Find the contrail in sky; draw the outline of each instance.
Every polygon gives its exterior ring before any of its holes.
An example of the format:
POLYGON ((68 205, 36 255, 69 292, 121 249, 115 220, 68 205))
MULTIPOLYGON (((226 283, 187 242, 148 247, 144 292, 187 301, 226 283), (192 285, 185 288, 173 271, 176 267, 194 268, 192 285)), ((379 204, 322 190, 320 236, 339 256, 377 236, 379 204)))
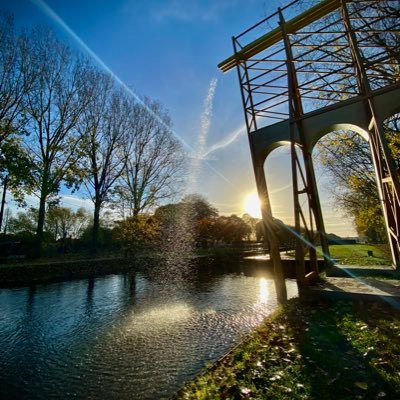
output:
POLYGON ((242 135, 246 133, 246 125, 244 124, 241 126, 232 133, 229 136, 218 142, 209 147, 201 156, 203 158, 207 157, 210 154, 216 151, 217 150, 224 148, 228 146, 234 142, 242 135))
POLYGON ((203 114, 201 118, 201 131, 198 139, 197 148, 199 155, 203 154, 211 121, 213 105, 213 101, 217 84, 217 79, 213 78, 210 83, 208 93, 205 102, 205 109, 203 114))
MULTIPOLYGON (((247 130, 245 122, 244 124, 240 126, 230 134, 226 137, 220 141, 212 145, 203 153, 202 157, 204 158, 208 156, 210 154, 216 151, 224 148, 230 145, 243 135, 247 134, 247 130)), ((261 117, 257 117, 257 122, 260 118, 261 117)))
MULTIPOLYGON (((77 42, 79 46, 85 50, 96 62, 102 68, 113 77, 118 84, 122 87, 142 106, 161 124, 169 130, 192 154, 196 154, 195 149, 191 146, 174 130, 170 126, 164 122, 162 118, 146 105, 139 96, 116 75, 97 55, 64 21, 59 15, 42 0, 32 0, 30 1, 39 8, 54 21, 77 42)), ((228 183, 234 185, 223 174, 218 171, 207 162, 206 165, 215 173, 228 183)))
POLYGON ((282 191, 286 190, 292 187, 292 183, 288 184, 279 188, 275 189, 271 191, 269 191, 269 194, 275 194, 282 191))
POLYGON ((204 102, 204 110, 201 117, 201 126, 196 146, 196 157, 192 158, 190 177, 189 184, 187 188, 190 194, 193 190, 195 185, 197 185, 200 171, 201 162, 203 159, 203 155, 211 121, 213 105, 213 101, 217 85, 217 79, 213 78, 210 82, 209 87, 206 98, 204 102))

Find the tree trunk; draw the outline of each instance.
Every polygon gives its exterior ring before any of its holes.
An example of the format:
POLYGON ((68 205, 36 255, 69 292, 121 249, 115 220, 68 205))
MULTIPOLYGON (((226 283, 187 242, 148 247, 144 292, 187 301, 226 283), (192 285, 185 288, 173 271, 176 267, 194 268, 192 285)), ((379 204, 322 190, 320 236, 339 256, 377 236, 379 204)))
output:
POLYGON ((9 178, 7 174, 6 176, 3 183, 3 191, 1 204, 0 211, 0 233, 1 231, 3 219, 5 202, 7 189, 8 182, 9 178))
POLYGON ((43 248, 43 231, 45 219, 45 211, 47 196, 43 187, 42 188, 39 206, 38 218, 36 234, 35 243, 34 254, 32 255, 36 258, 37 258, 41 257, 43 248))
POLYGON ((94 217, 93 221, 92 242, 92 252, 97 254, 99 242, 100 220, 100 216, 101 202, 97 198, 94 203, 94 217))

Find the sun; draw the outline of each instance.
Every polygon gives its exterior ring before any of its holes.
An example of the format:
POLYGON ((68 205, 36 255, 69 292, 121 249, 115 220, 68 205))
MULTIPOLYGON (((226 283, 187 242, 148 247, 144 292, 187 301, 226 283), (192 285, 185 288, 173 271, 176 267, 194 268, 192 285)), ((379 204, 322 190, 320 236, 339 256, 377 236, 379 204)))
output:
POLYGON ((256 193, 252 193, 248 195, 247 195, 244 200, 244 206, 245 212, 255 218, 261 218, 260 202, 257 194, 256 193))

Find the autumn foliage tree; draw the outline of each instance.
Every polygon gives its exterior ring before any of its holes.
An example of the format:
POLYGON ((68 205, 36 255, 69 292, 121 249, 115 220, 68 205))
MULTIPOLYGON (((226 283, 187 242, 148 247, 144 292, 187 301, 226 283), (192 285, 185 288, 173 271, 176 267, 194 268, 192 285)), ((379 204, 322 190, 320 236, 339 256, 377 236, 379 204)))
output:
POLYGON ((120 244, 125 256, 135 256, 139 251, 153 247, 158 243, 160 230, 160 225, 156 218, 142 214, 140 215, 132 216, 120 221, 116 221, 116 226, 113 232, 114 239, 120 244))
POLYGON ((172 132, 172 123, 166 110, 157 102, 149 99, 139 100, 117 82, 111 75, 100 70, 59 38, 48 28, 39 27, 19 33, 14 30, 12 15, 0 15, 0 180, 6 181, 16 199, 22 204, 26 194, 36 196, 39 203, 36 220, 36 257, 41 255, 47 215, 49 221, 53 218, 46 211, 56 209, 60 199, 60 192, 70 189, 79 193, 86 192, 93 202, 92 249, 97 249, 100 225, 100 217, 105 205, 124 208, 126 216, 137 216, 171 197, 179 191, 185 156, 181 145, 172 132))
POLYGON ((221 241, 227 243, 239 242, 246 238, 251 233, 251 229, 250 225, 246 223, 243 219, 235 215, 229 216, 220 216, 215 222, 214 231, 214 235, 216 240, 221 241))
POLYGON ((29 44, 32 61, 37 74, 33 86, 25 95, 23 99, 23 106, 27 121, 24 127, 27 137, 24 143, 31 167, 30 176, 30 185, 27 190, 38 197, 39 202, 38 219, 36 234, 36 255, 41 255, 47 201, 57 195, 63 182, 72 183, 76 176, 75 172, 79 155, 78 146, 82 137, 77 129, 79 120, 91 97, 91 89, 86 80, 87 64, 65 44, 56 38, 54 33, 49 30, 36 28, 29 37, 29 44))

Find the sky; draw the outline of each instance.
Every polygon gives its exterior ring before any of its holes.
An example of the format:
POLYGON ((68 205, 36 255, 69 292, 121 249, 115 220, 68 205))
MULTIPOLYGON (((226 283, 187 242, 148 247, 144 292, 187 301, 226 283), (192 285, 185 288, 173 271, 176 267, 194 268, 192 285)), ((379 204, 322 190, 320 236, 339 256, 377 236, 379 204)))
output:
MULTIPOLYGON (((200 147, 205 160, 196 161, 196 180, 189 190, 205 196, 222 214, 244 214, 244 198, 256 190, 249 148, 246 134, 239 86, 235 69, 225 74, 217 69, 218 63, 232 54, 232 38, 288 2, 281 0, 80 0, 0 0, 0 9, 10 11, 14 14, 17 27, 28 27, 38 24, 49 25, 74 46, 91 57, 101 67, 113 72, 119 81, 138 94, 159 100, 170 113, 176 135, 197 153, 196 147, 200 147)), ((293 223, 289 149, 280 148, 272 153, 266 164, 266 172, 274 217, 278 218, 287 223, 293 223)), ((316 173, 327 232, 331 232, 344 236, 354 236, 355 232, 350 220, 342 217, 334 207, 328 188, 329 180, 325 171, 317 169, 316 173)), ((63 205, 72 207, 83 206, 90 207, 90 200, 81 200, 71 194, 63 193, 63 205)))

